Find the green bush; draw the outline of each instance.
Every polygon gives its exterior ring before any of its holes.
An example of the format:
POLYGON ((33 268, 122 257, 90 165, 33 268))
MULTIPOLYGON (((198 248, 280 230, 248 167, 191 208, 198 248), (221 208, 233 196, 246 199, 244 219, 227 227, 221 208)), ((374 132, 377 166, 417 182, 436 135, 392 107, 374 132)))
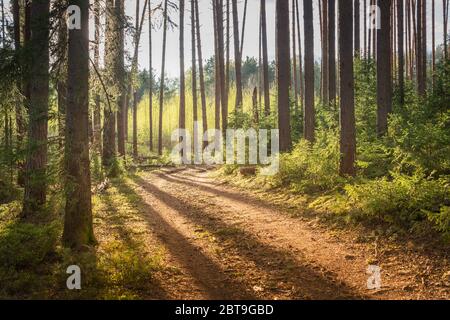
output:
POLYGON ((280 170, 273 178, 277 186, 287 186, 298 192, 304 192, 311 193, 321 191, 327 191, 340 186, 345 179, 341 178, 338 174, 339 162, 339 151, 337 135, 331 131, 322 131, 318 133, 316 144, 311 144, 305 140, 302 140, 296 145, 291 153, 281 155, 280 160, 280 170))
MULTIPOLYGON (((392 173, 393 179, 389 181, 386 177, 367 181, 361 184, 347 185, 345 187, 346 194, 348 198, 348 203, 354 213, 364 216, 379 218, 391 222, 410 225, 413 222, 420 221, 433 216, 431 213, 427 215, 425 212, 439 212, 444 204, 450 200, 450 186, 448 178, 435 179, 426 176, 422 173, 416 173, 412 176, 396 173, 392 173)), ((441 218, 429 219, 435 223, 442 225, 441 218)))
POLYGON ((60 229, 58 223, 55 222, 47 225, 37 225, 24 223, 18 224, 9 224, 0 230, 0 267, 12 268, 16 269, 23 268, 32 268, 43 262, 48 255, 55 251, 55 249, 60 229))
POLYGON ((445 205, 441 207, 439 212, 424 211, 426 214, 429 220, 434 223, 435 227, 436 230, 442 233, 446 239, 450 241, 450 206, 445 205))

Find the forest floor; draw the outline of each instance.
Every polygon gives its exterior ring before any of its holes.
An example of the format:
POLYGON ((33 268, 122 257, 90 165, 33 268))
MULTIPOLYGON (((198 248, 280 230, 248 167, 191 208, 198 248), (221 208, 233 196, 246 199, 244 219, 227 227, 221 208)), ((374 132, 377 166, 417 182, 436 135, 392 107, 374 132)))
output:
POLYGON ((140 290, 139 298, 154 299, 405 299, 450 299, 450 265, 446 249, 439 246, 421 246, 411 241, 395 241, 376 236, 358 228, 336 228, 320 221, 317 216, 301 209, 302 201, 295 202, 295 196, 272 192, 244 190, 211 176, 211 172, 203 168, 185 168, 143 172, 130 176, 123 182, 115 185, 116 191, 127 198, 119 201, 114 210, 120 210, 128 198, 130 211, 114 224, 101 222, 111 216, 110 210, 114 205, 101 209, 96 217, 96 230, 100 251, 104 250, 101 245, 110 243, 112 238, 131 238, 144 245, 146 252, 159 257, 151 273, 151 280, 145 290, 140 290), (381 288, 374 290, 367 289, 368 265, 378 265, 381 269, 381 288))
POLYGON ((304 195, 291 193, 284 190, 264 190, 254 187, 243 177, 225 178, 216 171, 200 167, 189 167, 137 172, 102 184, 101 188, 94 188, 93 205, 94 227, 97 244, 78 254, 63 248, 59 240, 62 227, 60 214, 52 218, 55 222, 38 225, 19 223, 14 213, 21 203, 15 204, 0 217, 0 298, 29 299, 275 299, 450 299, 450 249, 436 238, 420 239, 406 236, 388 237, 377 231, 378 226, 363 226, 357 223, 344 223, 323 218, 324 214, 310 209, 304 195), (82 273, 82 290, 68 290, 66 286, 67 275, 66 270, 69 265, 79 265, 82 273), (367 269, 371 264, 381 268, 381 288, 369 291, 367 283, 370 276, 367 269))

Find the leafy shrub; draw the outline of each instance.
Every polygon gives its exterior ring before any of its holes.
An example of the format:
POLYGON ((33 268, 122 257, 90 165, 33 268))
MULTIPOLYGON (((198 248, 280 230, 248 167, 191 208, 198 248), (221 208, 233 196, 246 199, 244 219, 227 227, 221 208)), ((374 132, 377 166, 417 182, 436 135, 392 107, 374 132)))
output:
POLYGON ((330 131, 318 131, 317 142, 311 145, 307 140, 302 140, 296 145, 291 153, 281 155, 280 160, 280 170, 278 174, 273 177, 277 186, 288 186, 298 192, 306 192, 310 193, 314 192, 330 190, 340 185, 345 180, 338 175, 339 157, 337 135, 330 131))
POLYGON ((450 240, 450 207, 445 205, 441 207, 439 212, 424 211, 426 214, 429 220, 434 223, 435 227, 436 230, 443 233, 444 237, 449 240, 450 240))
MULTIPOLYGON (((431 213, 427 216, 426 212, 439 212, 441 208, 450 198, 450 187, 448 178, 435 179, 426 176, 422 173, 416 173, 412 176, 396 173, 392 173, 393 179, 389 180, 385 177, 380 179, 370 180, 360 184, 350 185, 346 185, 345 189, 349 204, 353 209, 354 212, 360 215, 375 218, 379 218, 389 222, 399 223, 408 225, 415 221, 420 221, 432 216, 431 213)), ((431 221, 443 225, 442 220, 434 217, 431 221)))
POLYGON ((32 268, 43 262, 48 255, 54 252, 59 234, 59 227, 57 222, 47 225, 36 225, 23 223, 21 224, 9 224, 0 230, 0 267, 13 268, 32 268))

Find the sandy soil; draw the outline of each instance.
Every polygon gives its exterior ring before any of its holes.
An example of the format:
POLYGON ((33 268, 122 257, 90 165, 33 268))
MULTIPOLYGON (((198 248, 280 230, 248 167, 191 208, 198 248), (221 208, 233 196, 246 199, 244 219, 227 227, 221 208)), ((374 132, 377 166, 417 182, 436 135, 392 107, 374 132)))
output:
POLYGON ((208 172, 200 167, 181 170, 164 170, 152 173, 145 173, 133 178, 136 185, 135 191, 142 200, 139 210, 144 218, 148 232, 149 243, 156 244, 165 248, 167 264, 171 267, 157 274, 159 292, 148 293, 150 298, 187 299, 443 299, 450 299, 448 252, 423 250, 410 243, 398 244, 385 241, 363 241, 356 231, 338 232, 319 223, 314 219, 295 217, 279 206, 275 206, 249 191, 235 188, 210 178, 208 172), (367 289, 367 269, 370 264, 381 267, 381 288, 372 290, 367 289))

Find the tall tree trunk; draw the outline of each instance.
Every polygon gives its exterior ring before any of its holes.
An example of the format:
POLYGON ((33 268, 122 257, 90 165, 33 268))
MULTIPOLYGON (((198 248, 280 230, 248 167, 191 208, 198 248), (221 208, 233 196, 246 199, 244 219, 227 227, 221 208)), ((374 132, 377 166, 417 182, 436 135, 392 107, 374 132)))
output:
POLYGON ((245 0, 244 7, 243 19, 242 30, 242 36, 240 46, 240 52, 241 60, 243 55, 244 39, 245 35, 245 31, 247 16, 248 0, 245 0))
POLYGON ((421 91, 424 96, 425 96, 427 88, 427 60, 428 55, 427 48, 427 0, 423 0, 422 3, 422 41, 421 45, 422 55, 422 73, 423 77, 421 87, 423 88, 419 91, 421 91))
MULTIPOLYGON (((185 89, 186 91, 185 82, 185 69, 184 46, 184 39, 185 1, 183 0, 179 0, 179 50, 180 72, 180 93, 179 108, 179 129, 184 130, 186 127, 186 100, 185 89)), ((184 162, 186 162, 186 153, 179 154, 183 157, 184 162)), ((187 142, 180 137, 185 147, 187 142)), ((193 55, 192 59, 195 60, 195 56, 193 55)), ((195 41, 195 38, 192 40, 195 41)), ((194 74, 192 77, 194 78, 194 74)), ((193 69, 193 75, 194 71, 193 69)))
MULTIPOLYGON (((132 124, 133 132, 133 157, 136 158, 138 157, 137 133, 137 105, 138 105, 136 88, 132 84, 133 100, 133 120, 132 124)), ((136 6, 135 29, 136 34, 135 37, 135 47, 138 48, 139 46, 139 39, 140 34, 139 29, 140 21, 139 23, 140 9, 140 1, 136 0, 136 6)), ((139 50, 137 49, 135 52, 136 66, 135 70, 132 70, 132 75, 137 74, 138 72, 138 54, 139 50)))
POLYGON ((304 138, 310 142, 314 142, 315 138, 315 121, 314 98, 314 36, 313 15, 312 0, 304 0, 304 24, 305 36, 304 34, 305 42, 305 61, 304 65, 305 71, 305 91, 304 114, 304 138))
POLYGON ((269 116, 271 111, 270 102, 270 97, 269 76, 269 72, 268 49, 267 30, 266 11, 266 5, 265 0, 261 0, 261 13, 262 45, 263 67, 264 96, 264 103, 265 117, 269 116))
POLYGON ((261 112, 262 108, 262 104, 263 82, 263 73, 262 52, 262 12, 260 7, 259 18, 259 22, 258 43, 258 78, 257 76, 258 82, 258 111, 261 112))
MULTIPOLYGON (((195 4, 195 0, 191 0, 191 38, 192 60, 192 86, 193 108, 193 134, 194 150, 200 147, 199 143, 198 118, 198 104, 197 81, 197 65, 196 58, 197 60, 196 43, 196 23, 195 4)), ((195 158, 195 163, 201 162, 200 156, 197 152, 194 154, 195 158)))
POLYGON ((325 106, 329 104, 329 50, 328 41, 329 37, 328 32, 328 6, 329 0, 324 0, 322 8, 323 12, 322 13, 323 24, 322 31, 323 32, 322 37, 322 46, 323 50, 322 55, 322 67, 323 71, 322 88, 322 100, 325 106))
MULTIPOLYGON (((200 27, 200 20, 198 0, 192 0, 195 1, 196 28, 197 49, 198 53, 199 72, 200 88, 201 97, 202 117, 202 122, 203 134, 208 131, 207 115, 206 104, 206 92, 204 76, 203 60, 202 51, 202 47, 200 27)), ((203 147, 206 147, 207 143, 205 141, 203 147)))
POLYGON ((220 104, 221 100, 220 81, 219 53, 218 25, 217 20, 217 9, 216 11, 217 4, 216 0, 212 0, 213 6, 213 17, 214 39, 215 57, 214 55, 215 69, 215 88, 214 92, 215 102, 215 129, 220 131, 221 124, 220 126, 221 115, 220 104))
POLYGON ((94 242, 91 196, 88 126, 89 102, 89 0, 69 0, 69 5, 77 5, 81 10, 81 30, 74 29, 69 31, 68 68, 68 96, 66 124, 67 128, 65 161, 67 178, 66 189, 66 202, 64 222, 63 242, 68 247, 80 249, 84 246, 94 242))
POLYGON ((28 144, 26 162, 26 175, 23 207, 22 216, 25 218, 39 211, 46 201, 47 181, 46 175, 47 157, 48 108, 49 104, 49 0, 43 0, 41 1, 32 1, 31 6, 30 24, 31 38, 31 59, 30 82, 28 144))
POLYGON ((150 152, 153 152, 153 56, 152 52, 153 48, 152 29, 152 15, 151 0, 149 0, 149 11, 148 15, 149 19, 149 75, 150 79, 149 84, 149 148, 150 152))
MULTIPOLYGON (((347 0, 338 0, 339 10, 339 41, 340 87, 340 126, 341 130, 340 143, 340 174, 354 176, 356 173, 355 165, 356 151, 356 138, 355 117, 354 94, 353 60, 352 47, 348 45, 352 40, 353 31, 352 28, 352 3, 347 0)), ((359 53, 359 49, 355 52, 359 53)))
POLYGON ((443 27, 444 31, 443 33, 444 37, 444 60, 447 60, 448 58, 448 16, 449 4, 449 0, 443 0, 443 23, 444 23, 443 27))
MULTIPOLYGON (((67 100, 67 77, 68 44, 68 33, 65 14, 66 13, 62 12, 59 18, 58 33, 58 45, 59 49, 57 58, 59 62, 58 65, 58 77, 56 83, 57 95, 58 125, 59 145, 62 150, 64 148, 65 132, 65 119, 67 100)), ((61 1, 63 6, 68 3, 65 1, 61 1)))
POLYGON ((239 24, 238 15, 237 0, 232 0, 233 23, 234 41, 235 70, 236 76, 236 99, 235 110, 237 111, 241 110, 242 106, 243 99, 242 84, 242 73, 241 69, 242 67, 241 54, 239 32, 239 24))
POLYGON ((432 86, 434 90, 435 84, 435 80, 436 62, 436 58, 435 39, 435 0, 432 0, 432 86))
POLYGON ((120 156, 124 157, 126 153, 125 136, 125 117, 127 117, 126 101, 127 97, 127 90, 125 76, 125 67, 124 63, 125 47, 125 11, 124 0, 116 0, 116 10, 118 34, 117 41, 118 50, 117 55, 115 58, 116 62, 115 73, 115 79, 117 79, 117 84, 119 88, 120 92, 118 99, 117 112, 117 134, 118 152, 120 156))
MULTIPOLYGON (((367 17, 368 13, 368 10, 366 6, 366 11, 367 23, 365 29, 367 30, 368 28, 368 45, 367 54, 367 58, 371 58, 372 56, 372 38, 373 28, 369 27, 372 23, 373 18, 371 16, 367 17)), ((369 0, 370 2, 370 6, 374 5, 373 4, 373 0, 369 0)))
POLYGON ((334 105, 336 98, 336 26, 336 0, 329 0, 328 13, 328 24, 329 28, 328 33, 329 39, 328 43, 329 49, 329 101, 334 105))
POLYGON ((397 0, 397 26, 398 38, 397 36, 398 44, 398 60, 399 90, 399 94, 400 104, 404 104, 405 89, 404 86, 404 72, 405 68, 404 49, 404 4, 403 0, 397 0))
POLYGON ((361 49, 360 38, 360 0, 354 0, 354 46, 355 56, 359 56, 360 54, 361 49))
POLYGON ((387 122, 388 114, 392 109, 392 90, 391 67, 391 62, 390 55, 391 51, 390 32, 391 27, 390 24, 390 8, 393 0, 384 0, 379 2, 381 15, 381 27, 378 31, 377 44, 377 118, 377 131, 379 136, 384 135, 388 129, 388 124, 387 122))
POLYGON ((409 15, 409 0, 406 0, 404 11, 405 29, 405 67, 406 79, 409 79, 409 71, 410 51, 409 45, 410 41, 410 29, 409 24, 410 26, 409 15))
MULTIPOLYGON (((106 169, 110 168, 115 164, 116 158, 116 143, 115 136, 116 120, 114 108, 108 99, 108 103, 104 107, 103 142, 102 164, 106 169)), ((106 29, 105 52, 105 56, 104 58, 106 70, 115 70, 114 56, 117 52, 117 50, 115 38, 117 37, 116 29, 117 25, 115 11, 114 0, 107 0, 106 5, 106 29)), ((113 75, 108 77, 108 87, 111 87, 115 84, 113 75)), ((110 174, 114 176, 116 172, 111 171, 110 174)))
MULTIPOLYGON (((17 97, 15 105, 16 121, 16 146, 17 150, 23 150, 23 143, 26 132, 25 120, 23 113, 23 104, 21 98, 17 97)), ((21 8, 19 0, 14 0, 12 7, 13 14, 14 32, 14 45, 16 52, 19 58, 20 51, 22 47, 21 42, 21 8)), ((18 159, 17 163, 18 175, 17 181, 20 186, 24 186, 24 164, 22 159, 18 159)), ((23 86, 22 81, 18 80, 16 85, 20 93, 24 94, 23 86)))
POLYGON ((230 7, 231 9, 230 2, 232 0, 226 0, 226 68, 225 72, 226 76, 226 91, 229 96, 230 86, 230 41, 231 37, 230 28, 231 23, 230 18, 230 11, 231 13, 230 7))
POLYGON ((225 78, 225 72, 224 49, 224 37, 223 14, 223 0, 215 0, 216 2, 215 11, 216 9, 216 16, 218 40, 218 62, 220 77, 220 84, 222 115, 222 130, 225 135, 227 129, 228 123, 228 95, 226 91, 225 78))
POLYGON ((363 5, 364 5, 363 12, 363 19, 364 27, 363 25, 364 35, 364 58, 367 59, 368 57, 368 42, 367 29, 368 31, 367 24, 367 0, 364 0, 363 5))
POLYGON ((164 5, 164 11, 163 34, 162 55, 162 59, 161 76, 160 81, 159 104, 159 113, 158 136, 158 154, 162 156, 163 147, 162 142, 163 142, 162 138, 163 118, 164 96, 164 89, 165 81, 164 83, 165 71, 166 47, 167 37, 167 33, 168 11, 167 13, 168 5, 168 0, 165 0, 164 5))
POLYGON ((293 80, 294 78, 293 85, 294 101, 295 105, 295 109, 298 110, 298 86, 297 65, 297 61, 296 40, 296 25, 295 12, 296 7, 295 0, 292 0, 292 44, 293 54, 292 58, 293 64, 293 80))
MULTIPOLYGON (((290 150, 292 145, 290 127, 290 103, 289 99, 290 79, 290 41, 289 30, 290 26, 289 19, 289 2, 284 0, 276 0, 276 43, 278 92, 278 121, 280 145, 280 152, 286 152, 290 150)), ((312 1, 305 0, 305 3, 310 3, 312 6, 312 1)))
POLYGON ((2 44, 2 48, 5 48, 6 46, 6 34, 5 29, 6 31, 6 23, 4 7, 4 0, 1 0, 0 4, 1 14, 1 34, 2 44))
MULTIPOLYGON (((320 38, 319 38, 321 46, 322 54, 323 57, 323 42, 324 44, 323 38, 324 20, 322 16, 322 11, 323 13, 322 6, 322 0, 318 0, 319 23, 320 38)), ((323 97, 323 76, 324 72, 323 67, 323 62, 321 62, 320 65, 320 80, 321 78, 320 85, 320 94, 321 100, 323 97)))
MULTIPOLYGON (((102 149, 101 136, 101 114, 100 95, 97 91, 94 98, 94 111, 93 115, 94 131, 94 150, 100 154, 102 149)), ((94 36, 94 64, 96 69, 99 69, 100 53, 99 46, 100 48, 100 0, 94 0, 94 29, 95 27, 94 36)))
POLYGON ((304 88, 303 73, 303 62, 302 49, 302 45, 300 27, 300 19, 299 8, 299 4, 298 0, 294 0, 296 1, 296 11, 297 29, 297 33, 299 48, 299 91, 301 99, 300 98, 300 102, 303 107, 304 88))
MULTIPOLYGON (((378 33, 376 28, 372 28, 372 51, 373 51, 372 55, 375 60, 377 59, 377 33, 378 33)), ((378 13, 376 10, 373 19, 373 21, 377 21, 378 17, 378 13)), ((377 6, 378 4, 377 5, 378 0, 372 0, 372 4, 373 6, 377 6)))
POLYGON ((423 66, 423 57, 424 53, 423 48, 423 41, 424 37, 423 30, 424 30, 423 25, 423 7, 424 9, 423 2, 427 0, 417 0, 417 15, 416 48, 416 59, 417 81, 417 91, 419 95, 423 97, 425 94, 425 76, 423 66))

